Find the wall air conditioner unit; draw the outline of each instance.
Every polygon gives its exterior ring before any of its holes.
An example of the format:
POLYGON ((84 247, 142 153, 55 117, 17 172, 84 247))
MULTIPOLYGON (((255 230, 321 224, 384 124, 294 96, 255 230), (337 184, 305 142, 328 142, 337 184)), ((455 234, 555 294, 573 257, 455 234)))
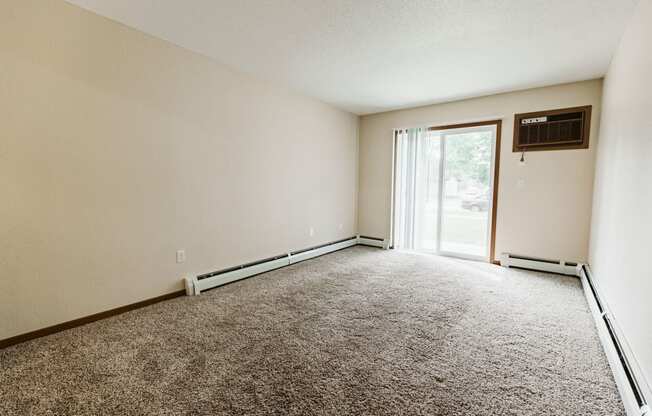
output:
POLYGON ((585 149, 589 147, 589 142, 592 106, 587 106, 550 110, 527 113, 515 114, 514 118, 513 151, 518 152, 550 150, 585 149))
POLYGON ((581 265, 576 262, 572 262, 557 260, 545 259, 508 253, 502 253, 500 260, 500 265, 504 267, 509 267, 554 273, 575 276, 579 276, 581 265))

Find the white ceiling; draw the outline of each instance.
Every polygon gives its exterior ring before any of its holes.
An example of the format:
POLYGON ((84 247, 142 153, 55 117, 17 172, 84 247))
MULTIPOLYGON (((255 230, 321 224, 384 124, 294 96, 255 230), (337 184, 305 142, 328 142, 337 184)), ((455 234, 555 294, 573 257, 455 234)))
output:
POLYGON ((68 0, 73 3, 142 31, 203 54, 232 67, 266 80, 283 84, 293 89, 358 114, 364 114, 514 90, 601 77, 606 71, 608 64, 637 0, 68 0))

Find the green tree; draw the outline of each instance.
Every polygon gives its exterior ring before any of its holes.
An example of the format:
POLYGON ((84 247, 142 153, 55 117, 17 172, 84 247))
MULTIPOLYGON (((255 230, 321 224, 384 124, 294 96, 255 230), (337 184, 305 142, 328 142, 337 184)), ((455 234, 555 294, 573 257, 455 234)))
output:
POLYGON ((492 135, 488 132, 473 132, 446 136, 446 163, 447 179, 454 178, 461 182, 473 182, 489 188, 490 178, 491 141, 492 135))

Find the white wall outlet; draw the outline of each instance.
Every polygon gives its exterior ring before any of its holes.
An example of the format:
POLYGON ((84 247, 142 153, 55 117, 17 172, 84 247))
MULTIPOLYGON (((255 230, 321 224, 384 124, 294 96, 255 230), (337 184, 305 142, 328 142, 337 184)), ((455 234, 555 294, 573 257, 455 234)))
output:
POLYGON ((186 254, 185 250, 178 250, 176 253, 176 262, 179 263, 184 263, 186 260, 186 254))
POLYGON ((310 237, 313 237, 315 232, 314 228, 312 227, 309 228, 309 233, 310 237))
POLYGON ((339 230, 343 230, 343 225, 341 222, 339 225, 339 230))
POLYGON ((519 189, 523 189, 525 186, 525 180, 521 178, 520 177, 517 181, 517 188, 519 189))

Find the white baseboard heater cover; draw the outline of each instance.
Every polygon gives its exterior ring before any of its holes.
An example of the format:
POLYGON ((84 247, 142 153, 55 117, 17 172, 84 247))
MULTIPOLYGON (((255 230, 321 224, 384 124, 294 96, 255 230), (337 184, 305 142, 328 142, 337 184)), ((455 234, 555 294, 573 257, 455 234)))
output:
POLYGON ((555 260, 544 259, 507 253, 503 253, 500 260, 501 266, 510 267, 575 276, 580 277, 587 300, 595 321, 603 348, 607 357, 619 391, 628 416, 652 416, 652 411, 646 399, 650 397, 649 386, 642 387, 638 380, 636 375, 641 373, 632 367, 632 361, 626 357, 633 355, 623 348, 623 343, 614 323, 614 319, 601 299, 598 288, 592 280, 589 267, 585 264, 555 260))
POLYGON ((358 236, 358 242, 357 244, 388 249, 388 240, 384 240, 379 238, 364 236, 358 236))
POLYGON ((641 374, 631 363, 636 361, 627 358, 633 354, 624 348, 626 344, 622 342, 614 320, 606 305, 601 299, 599 290, 592 278, 589 267, 585 265, 581 265, 578 271, 586 297, 597 327, 601 342, 610 366, 626 411, 628 416, 652 416, 652 411, 647 400, 650 395, 649 387, 641 384, 636 374, 641 374))
POLYGON ((363 237, 357 236, 297 251, 296 251, 222 270, 184 278, 186 294, 190 296, 194 295, 198 295, 203 291, 259 274, 306 260, 356 245, 363 245, 383 248, 387 249, 387 244, 386 240, 370 237, 363 237))
POLYGON ((576 262, 571 262, 538 258, 508 253, 502 253, 500 260, 501 267, 510 267, 554 273, 567 275, 578 276, 581 265, 576 262))

